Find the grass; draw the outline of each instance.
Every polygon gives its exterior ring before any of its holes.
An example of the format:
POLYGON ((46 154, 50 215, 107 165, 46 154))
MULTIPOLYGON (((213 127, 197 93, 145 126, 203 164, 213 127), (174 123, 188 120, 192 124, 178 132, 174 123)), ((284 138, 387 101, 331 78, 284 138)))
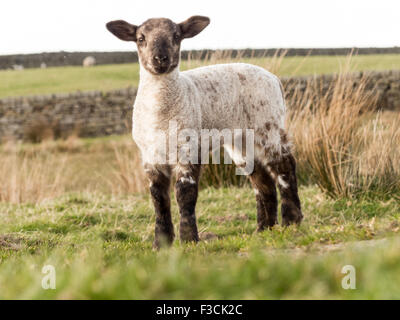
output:
MULTIPOLYGON (((75 67, 60 67, 44 69, 28 69, 21 71, 0 71, 1 84, 0 89, 0 98, 18 96, 37 95, 59 93, 66 93, 78 91, 90 91, 97 90, 104 91, 131 86, 136 87, 139 79, 138 64, 122 64, 118 65, 106 65, 89 68, 75 67)), ((347 60, 345 56, 311 56, 307 57, 284 57, 279 64, 279 68, 272 68, 279 76, 288 76, 332 73, 341 71, 347 60)), ((352 65, 353 70, 381 70, 400 69, 400 55, 389 55, 363 55, 353 56, 352 65)), ((269 69, 271 65, 276 65, 276 57, 239 59, 240 61, 256 64, 269 69)), ((192 68, 205 63, 193 61, 182 62, 182 69, 192 68)), ((223 57, 218 60, 229 61, 231 60, 223 57)), ((214 59, 211 58, 208 63, 215 63, 214 59)))
MULTIPOLYGON (((17 205, 0 203, 2 222, 0 229, 0 299, 54 299, 114 299, 118 298, 147 299, 235 299, 298 298, 302 299, 325 298, 398 298, 400 256, 397 237, 400 224, 400 203, 395 201, 347 200, 335 201, 327 197, 317 188, 311 186, 300 189, 304 205, 305 219, 301 227, 277 228, 255 235, 256 221, 254 194, 250 188, 203 189, 200 194, 197 213, 199 229, 204 237, 208 238, 197 245, 174 243, 173 249, 157 252, 152 251, 154 217, 148 195, 137 195, 115 197, 90 193, 67 194, 34 206, 28 203, 17 205), (357 290, 344 290, 341 286, 341 267, 353 264, 357 271, 357 290), (352 241, 379 239, 384 237, 392 239, 381 245, 357 249, 337 249, 336 244, 352 241), (45 290, 41 288, 42 266, 51 264, 56 270, 56 290, 45 290)), ((174 224, 178 225, 177 205, 173 203, 174 224)))
MULTIPOLYGON (((272 298, 287 299, 398 298, 399 262, 400 199, 389 195, 333 198, 311 183, 301 185, 300 191, 305 219, 300 227, 283 228, 278 226, 261 234, 256 234, 256 209, 253 191, 248 186, 223 188, 201 187, 197 209, 198 225, 203 241, 197 245, 175 242, 173 248, 156 253, 152 249, 154 217, 151 201, 147 193, 136 193, 148 188, 138 163, 137 152, 130 137, 111 137, 92 139, 80 139, 71 137, 67 140, 45 141, 39 144, 5 144, 0 146, 0 176, 3 184, 0 190, 0 289, 0 299, 147 299, 261 299, 272 298), (349 263, 357 269, 357 290, 343 290, 341 268, 349 263), (56 290, 44 290, 41 286, 43 265, 53 265, 56 271, 56 290), (349 242, 382 239, 389 240, 355 249, 349 242)), ((175 227, 179 226, 177 205, 173 200, 173 214, 175 227)))

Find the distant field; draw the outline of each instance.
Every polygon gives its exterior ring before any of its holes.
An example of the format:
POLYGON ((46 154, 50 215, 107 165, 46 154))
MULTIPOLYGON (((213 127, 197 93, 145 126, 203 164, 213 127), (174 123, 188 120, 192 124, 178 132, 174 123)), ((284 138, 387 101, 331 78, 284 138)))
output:
MULTIPOLYGON (((47 94, 97 90, 105 91, 130 86, 137 86, 139 78, 138 71, 138 64, 105 65, 85 69, 81 67, 60 67, 44 69, 27 69, 23 71, 0 71, 0 97, 47 94)), ((320 74, 326 74, 338 72, 346 66, 347 56, 311 56, 307 57, 263 58, 245 59, 234 60, 234 62, 247 62, 259 65, 272 71, 281 76, 320 74)), ((351 57, 351 69, 355 71, 364 70, 381 70, 400 69, 400 55, 384 54, 380 55, 362 55, 351 57)), ((189 62, 182 62, 182 69, 191 68, 205 63, 196 61, 189 62)), ((206 63, 224 62, 229 60, 211 60, 206 63)))

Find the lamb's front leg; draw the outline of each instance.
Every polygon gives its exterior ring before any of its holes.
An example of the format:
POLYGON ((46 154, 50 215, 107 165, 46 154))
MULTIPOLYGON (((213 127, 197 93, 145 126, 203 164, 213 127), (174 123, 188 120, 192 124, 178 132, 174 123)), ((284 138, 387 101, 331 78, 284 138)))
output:
POLYGON ((158 249, 163 245, 171 245, 174 239, 174 228, 172 223, 170 205, 170 193, 171 169, 167 166, 161 166, 145 165, 145 170, 150 183, 150 190, 155 210, 156 217, 155 218, 155 233, 154 248, 158 249))
POLYGON ((175 168, 177 172, 175 189, 177 202, 179 207, 180 215, 180 240, 186 242, 191 241, 198 242, 199 240, 197 225, 196 221, 195 210, 198 194, 198 187, 201 165, 196 165, 189 164, 185 165, 179 165, 175 168))

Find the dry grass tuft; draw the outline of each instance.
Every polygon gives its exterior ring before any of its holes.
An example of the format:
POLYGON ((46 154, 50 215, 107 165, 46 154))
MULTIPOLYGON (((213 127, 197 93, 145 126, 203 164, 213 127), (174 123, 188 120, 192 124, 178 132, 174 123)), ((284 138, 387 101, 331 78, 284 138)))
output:
POLYGON ((142 165, 138 149, 132 141, 126 141, 122 144, 113 143, 113 147, 116 164, 112 170, 113 174, 112 178, 107 180, 108 183, 113 194, 129 194, 147 191, 147 180, 142 165))
POLYGON ((2 182, 0 186, 0 201, 12 203, 24 203, 22 202, 36 203, 61 195, 64 191, 67 180, 73 177, 68 177, 67 168, 67 161, 69 157, 65 156, 61 159, 51 154, 31 156, 32 155, 19 155, 17 152, 1 158, 0 165, 0 179, 2 182))
POLYGON ((389 120, 374 110, 377 102, 376 97, 366 93, 365 88, 369 80, 368 75, 364 75, 360 81, 355 84, 348 72, 341 72, 328 88, 323 90, 315 81, 310 81, 305 91, 298 95, 294 95, 290 100, 289 128, 293 135, 301 175, 317 185, 332 197, 346 197, 377 192, 390 194, 400 189, 400 152, 397 146, 400 136, 400 115, 396 114, 389 120))

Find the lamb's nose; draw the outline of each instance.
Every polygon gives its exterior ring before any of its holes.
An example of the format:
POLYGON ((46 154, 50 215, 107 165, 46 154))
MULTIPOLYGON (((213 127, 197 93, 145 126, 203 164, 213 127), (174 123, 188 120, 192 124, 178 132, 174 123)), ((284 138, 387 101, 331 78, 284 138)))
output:
POLYGON ((154 59, 157 63, 161 64, 167 61, 168 60, 168 56, 164 55, 159 56, 159 55, 155 56, 154 55, 154 59))

